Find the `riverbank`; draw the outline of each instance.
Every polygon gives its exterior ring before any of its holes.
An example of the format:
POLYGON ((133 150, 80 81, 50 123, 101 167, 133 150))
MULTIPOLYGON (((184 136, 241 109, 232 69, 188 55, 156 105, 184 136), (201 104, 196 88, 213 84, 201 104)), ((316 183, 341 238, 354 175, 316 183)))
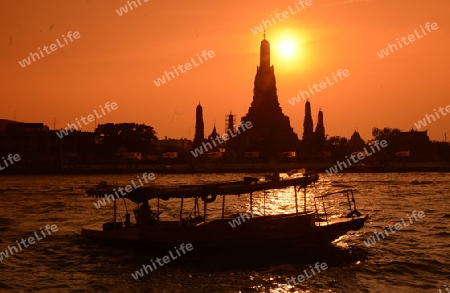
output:
MULTIPOLYGON (((286 172, 293 169, 304 168, 307 170, 313 170, 324 173, 330 166, 330 163, 266 163, 228 164, 218 165, 212 164, 194 167, 183 164, 147 164, 131 165, 119 164, 115 166, 95 165, 70 166, 54 167, 55 168, 34 166, 29 168, 11 168, 0 172, 0 176, 8 174, 32 174, 36 175, 43 174, 120 174, 150 172, 156 173, 175 174, 216 173, 250 173, 273 172, 277 170, 280 172, 286 172)), ((450 172, 450 163, 436 162, 393 162, 387 165, 358 165, 349 167, 337 173, 377 173, 400 172, 450 172)))

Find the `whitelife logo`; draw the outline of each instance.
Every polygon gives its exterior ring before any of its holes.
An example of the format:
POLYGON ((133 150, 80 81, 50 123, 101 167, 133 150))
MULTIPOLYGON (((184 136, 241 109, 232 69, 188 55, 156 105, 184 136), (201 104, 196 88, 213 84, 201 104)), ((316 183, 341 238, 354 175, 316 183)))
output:
MULTIPOLYGON (((83 127, 77 117, 76 122, 78 124, 78 128, 76 124, 72 123, 72 124, 68 123, 66 128, 62 129, 58 132, 56 132, 56 134, 60 139, 64 137, 65 136, 69 135, 69 131, 73 133, 74 129, 78 131, 83 127)), ((93 110, 94 114, 91 114, 86 117, 83 116, 79 119, 84 123, 82 124, 87 125, 90 123, 94 122, 96 118, 100 118, 106 115, 105 110, 101 105, 99 106, 103 115, 101 115, 96 111, 98 110, 93 110), (87 122, 86 121, 87 118, 87 122)), ((109 114, 112 110, 116 110, 118 107, 117 103, 113 102, 111 103, 106 101, 105 106, 109 114)))
MULTIPOLYGON (((422 120, 420 120, 415 123, 414 124, 417 129, 421 129, 421 128, 426 126, 427 125, 427 121, 425 120, 428 120, 428 123, 434 122, 438 119, 440 119, 440 117, 436 109, 434 109, 432 110, 436 113, 434 115, 432 114, 430 115, 426 114, 424 119, 422 120), (431 121, 430 117, 431 119, 432 117, 433 121, 431 121)), ((441 116, 446 116, 448 112, 449 114, 450 112, 450 105, 446 105, 445 110, 447 113, 444 112, 444 108, 440 107, 439 108, 439 112, 443 115, 441 116)))
MULTIPOLYGON (((213 50, 209 50, 208 53, 205 49, 201 54, 201 58, 199 54, 197 54, 197 58, 200 63, 200 64, 196 63, 194 58, 191 58, 192 64, 191 63, 187 62, 184 66, 179 64, 178 67, 182 74, 192 69, 192 65, 193 63, 194 67, 196 67, 203 63, 203 58, 205 62, 206 61, 207 61, 209 56, 209 58, 214 58, 215 54, 213 50)), ((180 75, 174 65, 173 67, 175 72, 168 71, 170 72, 165 71, 163 76, 158 78, 156 78, 158 79, 153 81, 158 88, 161 84, 166 84, 166 78, 167 76, 167 81, 169 81, 174 78, 175 78, 175 73, 177 77, 178 76, 180 75)))
MULTIPOLYGON (((21 67, 23 68, 27 66, 27 65, 31 65, 31 58, 35 63, 36 61, 35 57, 36 57, 38 61, 42 56, 42 58, 46 56, 43 53, 39 46, 38 49, 39 53, 36 53, 30 52, 30 56, 28 58, 18 62, 21 67)), ((81 37, 79 32, 77 31, 73 32, 69 31, 66 35, 66 36, 72 43, 74 39, 78 39, 81 37)), ((43 49, 47 55, 48 55, 57 50, 58 48, 56 44, 52 44, 49 46, 43 46, 43 49), (50 47, 50 51, 48 50, 50 47)), ((67 40, 64 35, 62 35, 65 45, 61 43, 59 39, 56 39, 56 42, 60 48, 65 47, 63 46, 70 44, 67 40)))
POLYGON ((288 286, 289 284, 290 286, 290 282, 292 282, 296 285, 300 284, 298 282, 300 282, 301 283, 310 279, 314 276, 316 276, 316 274, 315 270, 319 273, 323 271, 328 269, 328 267, 327 263, 323 262, 322 263, 316 262, 313 269, 311 265, 309 266, 311 271, 312 275, 309 275, 306 269, 302 272, 304 272, 304 276, 303 274, 300 274, 296 277, 286 278, 288 286), (305 277, 306 275, 306 279, 305 277))
POLYGON ((241 127, 243 132, 245 132, 247 127, 247 129, 249 129, 253 127, 253 125, 250 121, 246 121, 244 127, 244 123, 242 120, 239 125, 236 128, 237 132, 238 133, 234 135, 233 130, 229 129, 228 128, 229 136, 227 132, 222 135, 223 142, 221 139, 220 141, 220 136, 218 135, 209 142, 203 142, 202 145, 191 151, 191 154, 195 157, 196 157, 203 154, 203 149, 205 149, 205 154, 210 149, 214 149, 210 142, 215 146, 213 147, 218 147, 215 141, 216 139, 218 141, 219 145, 223 143, 229 139, 237 136, 240 132, 239 127, 241 127), (209 145, 209 149, 208 148, 209 145))
POLYGON ((237 226, 241 225, 241 218, 243 223, 247 220, 245 219, 249 220, 253 218, 254 216, 252 212, 250 212, 251 217, 246 213, 241 213, 239 214, 240 216, 236 218, 231 221, 228 222, 231 227, 234 228, 237 226))
MULTIPOLYGON (((303 0, 299 0, 298 3, 294 2, 295 8, 296 6, 296 11, 291 8, 293 7, 289 6, 288 7, 289 11, 284 11, 281 13, 276 13, 275 16, 278 20, 280 22, 299 12, 303 9, 303 10, 312 5, 312 0, 308 0, 304 1, 303 0), (298 6, 300 5, 302 8, 298 6)), ((262 20, 261 25, 257 26, 253 27, 255 28, 250 29, 253 34, 256 35, 263 32, 265 27, 266 30, 270 27, 271 27, 277 23, 275 19, 271 14, 270 17, 272 21, 268 20, 262 20)))
MULTIPOLYGON (((387 236, 389 236, 388 230, 384 229, 384 234, 381 232, 375 232, 373 236, 369 237, 365 240, 363 241, 366 246, 369 247, 374 244, 378 241, 385 238, 385 233, 387 238, 387 236)), ((388 226, 389 231, 393 234, 402 229, 403 230, 402 223, 404 227, 406 227, 414 223, 414 222, 409 215, 408 213, 407 216, 410 222, 410 224, 405 223, 404 219, 403 218, 401 219, 402 224, 400 223, 399 222, 394 224, 393 226, 391 225, 388 226), (394 228, 395 230, 391 229, 394 228)), ((419 219, 426 217, 424 211, 414 211, 412 212, 412 216, 417 222, 419 217, 419 219)))
POLYGON ((330 81, 329 77, 327 75, 326 79, 326 83, 325 81, 321 82, 318 84, 314 83, 312 87, 308 84, 309 91, 304 91, 299 90, 299 94, 296 96, 290 99, 288 99, 288 102, 293 106, 298 103, 299 103, 312 96, 316 93, 318 93, 322 90, 326 89, 327 87, 339 82, 341 80, 342 80, 346 77, 350 76, 350 73, 348 69, 343 70, 339 69, 336 73, 336 75, 332 72, 333 79, 335 82, 330 81), (302 99, 299 99, 301 95, 302 99), (337 75, 339 78, 339 80, 336 76, 337 75), (310 96, 309 92, 311 93, 311 96, 310 96), (320 87, 320 89, 317 88, 320 87))
POLYGON ((40 238, 38 232, 34 232, 35 237, 31 236, 27 239, 21 239, 20 244, 18 240, 15 240, 17 244, 13 245, 9 245, 5 251, 0 251, 0 261, 2 261, 10 256, 14 255, 14 253, 18 253, 19 251, 16 246, 17 245, 21 251, 23 250, 22 245, 26 248, 27 247, 36 242, 36 240, 39 241, 43 239, 52 234, 51 232, 57 232, 58 228, 56 224, 52 224, 51 227, 48 223, 44 228, 45 232, 44 233, 43 228, 39 228, 42 235, 40 238))
MULTIPOLYGON (((128 185, 124 187, 126 188, 118 187, 117 190, 113 187, 113 191, 116 197, 116 199, 115 199, 113 194, 104 194, 104 197, 100 200, 96 201, 98 202, 93 205, 98 209, 100 209, 103 205, 103 207, 107 205, 106 200, 110 203, 112 203, 110 199, 115 200, 120 198, 121 197, 118 193, 119 191, 122 196, 126 196, 127 194, 140 187, 144 185, 139 175, 137 178, 139 181, 140 185, 135 185, 134 179, 130 181, 133 185, 134 186, 128 185), (125 190, 125 192, 122 191, 125 190)), ((155 179, 155 174, 153 173, 146 174, 145 172, 142 176, 142 179, 146 182, 144 183, 149 183, 149 179, 151 181, 155 179)))
MULTIPOLYGON (((136 9, 138 6, 136 3, 136 2, 137 1, 139 4, 140 7, 142 5, 141 0, 139 0, 133 1, 127 1, 127 5, 123 6, 116 10, 116 11, 119 16, 123 16, 121 15, 128 13, 128 8, 129 6, 130 10, 131 12, 133 10, 132 3, 136 9), (128 7, 127 6, 128 4, 128 7)), ((149 2, 149 0, 142 0, 145 3, 149 2)))
POLYGON ((384 148, 388 146, 387 140, 383 140, 379 143, 377 139, 373 146, 369 145, 372 151, 372 153, 368 152, 365 146, 364 149, 365 154, 362 151, 357 153, 357 155, 351 154, 350 158, 347 156, 344 157, 347 159, 348 166, 343 160, 343 162, 337 161, 337 164, 327 170, 325 170, 328 175, 330 175, 330 176, 339 172, 339 168, 342 172, 343 168, 346 168, 352 166, 352 164, 350 160, 351 159, 355 164, 376 152, 376 150, 372 147, 375 146, 379 152, 381 150, 380 146, 384 148))
MULTIPOLYGON (((408 45, 413 42, 417 39, 424 38, 422 37, 428 34, 426 32, 422 25, 420 27, 422 31, 423 35, 421 35, 416 31, 418 30, 414 30, 414 34, 410 34, 407 38, 409 42, 406 41, 406 37, 403 36, 401 39, 404 45, 408 45)), ((397 52, 399 49, 395 43, 391 44, 389 43, 387 47, 379 52, 375 53, 380 57, 378 58, 382 58, 389 55, 389 51, 390 49, 392 54, 394 52, 393 47, 397 52)), ((431 33, 430 26, 432 30, 436 30, 439 28, 437 23, 435 22, 434 21, 431 25, 428 21, 425 25, 425 27, 429 33, 431 33)), ((396 38, 397 43, 400 48, 403 48, 402 44, 398 38, 396 38)))
POLYGON ((11 152, 7 157, 7 159, 6 159, 3 157, 2 156, 3 162, 5 167, 2 166, 0 162, 0 171, 4 170, 5 169, 11 165, 12 165, 16 162, 18 162, 22 159, 21 158, 19 154, 14 154, 14 156, 11 152), (8 164, 7 160, 8 160, 10 164, 8 164))
MULTIPOLYGON (((444 285, 444 287, 445 287, 447 288, 445 288, 447 293, 450 293, 450 285, 448 285, 448 288, 447 285, 444 285)), ((444 292, 440 289, 438 289, 438 293, 442 293, 444 292)))
MULTIPOLYGON (((151 261, 152 265, 142 265, 142 269, 135 271, 135 273, 131 273, 131 276, 136 280, 138 280, 141 276, 142 278, 145 274, 149 274, 149 269, 151 273, 152 272, 158 268, 153 260, 152 258, 151 261)), ((160 267, 164 266, 164 264, 168 264, 171 260, 174 260, 181 256, 182 254, 179 252, 177 247, 174 247, 175 250, 178 256, 178 257, 173 254, 172 251, 169 251, 170 258, 167 254, 161 258, 156 258, 156 261, 160 267)), ((183 255, 188 252, 193 250, 193 246, 190 242, 186 244, 182 243, 179 248, 183 253, 183 255)))

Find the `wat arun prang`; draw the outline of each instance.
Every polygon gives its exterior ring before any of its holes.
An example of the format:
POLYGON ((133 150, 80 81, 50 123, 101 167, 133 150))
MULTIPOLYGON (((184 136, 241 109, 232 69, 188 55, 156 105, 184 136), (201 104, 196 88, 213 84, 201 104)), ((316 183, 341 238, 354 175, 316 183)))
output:
POLYGON ((260 64, 257 68, 254 85, 253 100, 247 114, 240 121, 251 121, 253 128, 238 136, 232 144, 232 148, 241 155, 245 152, 250 152, 259 151, 260 157, 266 159, 279 157, 281 153, 288 151, 297 151, 299 142, 297 135, 290 124, 289 118, 283 113, 278 100, 274 67, 270 65, 270 44, 265 38, 261 41, 260 54, 260 64))

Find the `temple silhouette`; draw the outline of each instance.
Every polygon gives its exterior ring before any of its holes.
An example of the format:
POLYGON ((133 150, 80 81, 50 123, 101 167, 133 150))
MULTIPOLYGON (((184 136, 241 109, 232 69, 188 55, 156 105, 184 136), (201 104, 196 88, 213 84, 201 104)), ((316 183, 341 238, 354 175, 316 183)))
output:
MULTIPOLYGON (((266 53, 271 51, 268 42, 264 39, 261 45, 261 62, 257 69, 253 100, 247 114, 241 118, 241 123, 252 122, 253 127, 243 132, 237 132, 236 127, 235 117, 231 112, 225 116, 225 131, 231 139, 219 142, 216 137, 223 137, 214 126, 210 135, 205 136, 203 117, 203 109, 199 102, 196 111, 196 130, 191 150, 202 149, 201 153, 193 157, 202 164, 212 159, 215 165, 236 162, 247 162, 249 158, 254 162, 262 162, 274 159, 279 162, 290 162, 294 161, 307 162, 327 162, 343 158, 347 155, 360 151, 371 142, 364 141, 355 129, 350 139, 337 136, 328 137, 325 132, 324 115, 323 111, 319 110, 315 130, 312 116, 311 103, 306 100, 302 140, 299 140, 290 125, 289 118, 283 114, 277 97, 273 65, 267 70, 270 58, 266 53)), ((373 128, 373 136, 377 139, 385 139, 389 141, 389 149, 365 160, 365 163, 385 164, 389 161, 397 161, 406 162, 406 160, 422 162, 439 158, 446 161, 450 160, 448 153, 450 145, 446 142, 431 142, 426 131, 417 131, 413 130, 405 132, 398 129, 385 128, 383 129, 373 128)), ((193 156, 188 156, 191 161, 193 156)))
POLYGON ((203 109, 201 105, 199 103, 196 109, 196 118, 195 133, 193 142, 192 147, 193 149, 197 148, 203 143, 205 139, 204 134, 204 130, 203 113, 203 109))
MULTIPOLYGON (((301 143, 291 126, 289 117, 284 115, 278 99, 274 67, 270 62, 270 45, 264 34, 264 38, 261 42, 260 49, 260 63, 256 70, 253 94, 253 99, 246 115, 241 118, 241 124, 249 121, 253 124, 252 128, 225 143, 222 147, 226 148, 226 153, 232 157, 243 158, 249 153, 262 159, 280 158, 284 154, 294 154, 299 152, 309 157, 314 156, 316 151, 322 150, 325 145, 326 141, 325 129, 323 119, 323 112, 319 111, 317 126, 315 132, 312 118, 310 102, 306 102, 305 107, 304 130, 301 143)), ((203 118, 203 109, 199 103, 196 109, 196 122, 193 149, 197 148, 211 140, 218 135, 215 126, 211 135, 205 138, 203 118)), ((235 133, 236 128, 236 124, 233 125, 235 117, 230 113, 226 118, 226 125, 225 133, 230 132, 235 133)), ((213 151, 217 151, 216 147, 213 151)))
POLYGON ((319 153, 323 152, 326 144, 326 139, 327 137, 325 133, 324 118, 323 112, 319 109, 318 116, 318 121, 314 132, 314 127, 310 102, 307 100, 305 104, 305 113, 303 125, 303 129, 304 129, 301 143, 300 144, 299 156, 304 160, 309 160, 314 159, 318 156, 324 155, 319 153))
MULTIPOLYGON (((194 141, 183 138, 177 139, 168 138, 158 139, 154 127, 132 123, 109 123, 98 125, 94 132, 74 130, 64 137, 60 136, 62 130, 58 130, 55 122, 52 130, 43 123, 30 123, 0 119, 0 155, 5 158, 9 155, 20 155, 20 161, 10 166, 3 165, 0 171, 4 173, 14 172, 33 173, 71 171, 69 172, 121 172, 141 168, 165 171, 172 170, 184 171, 198 167, 213 167, 217 170, 242 162, 243 167, 265 162, 288 163, 295 162, 320 164, 324 170, 349 155, 360 151, 372 141, 364 141, 356 130, 348 141, 346 137, 336 136, 328 137, 325 132, 324 113, 319 109, 315 131, 310 101, 306 101, 303 125, 303 134, 300 141, 291 126, 289 118, 283 114, 278 98, 274 68, 270 62, 270 45, 264 36, 260 48, 260 62, 256 69, 253 96, 248 112, 240 119, 240 123, 251 122, 253 126, 245 131, 238 132, 236 116, 231 113, 225 115, 225 128, 223 133, 217 133, 216 124, 206 137, 202 106, 198 103, 195 114, 196 118, 194 141), (201 150, 195 155, 191 152, 196 149, 201 150), (231 139, 223 139, 225 133, 231 139)), ((385 140, 389 142, 389 147, 363 160, 364 164, 376 171, 397 170, 405 170, 405 164, 420 162, 426 162, 420 167, 412 166, 409 170, 450 170, 449 164, 441 166, 441 162, 450 162, 450 144, 446 141, 430 141, 427 131, 402 131, 396 128, 372 128, 372 136, 377 140, 385 140), (435 164, 430 169, 428 162, 435 164)))
POLYGON ((237 152, 238 155, 247 152, 259 152, 260 158, 270 158, 278 155, 283 152, 290 151, 296 151, 298 147, 298 138, 290 124, 290 119, 284 114, 279 104, 274 70, 274 66, 270 64, 270 43, 266 40, 265 35, 260 47, 260 63, 257 67, 255 79, 254 83, 253 98, 247 114, 241 118, 241 122, 251 121, 254 127, 236 137, 236 141, 231 144, 232 149, 237 152))

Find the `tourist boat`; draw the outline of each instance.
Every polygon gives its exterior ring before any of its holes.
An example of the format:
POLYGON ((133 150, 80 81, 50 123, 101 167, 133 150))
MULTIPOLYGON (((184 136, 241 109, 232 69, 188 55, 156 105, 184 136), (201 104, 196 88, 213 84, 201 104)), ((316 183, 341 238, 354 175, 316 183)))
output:
MULTIPOLYGON (((362 215, 356 208, 356 203, 351 189, 346 189, 314 197, 314 210, 307 210, 307 202, 306 189, 320 179, 317 173, 298 174, 285 178, 280 178, 278 174, 261 179, 246 176, 242 181, 197 185, 188 185, 173 187, 140 187, 125 195, 124 200, 129 200, 137 204, 138 208, 134 210, 136 223, 131 223, 131 217, 127 210, 124 222, 117 222, 116 199, 114 203, 114 221, 103 224, 102 228, 97 229, 84 227, 81 231, 81 236, 95 240, 110 243, 127 243, 142 244, 146 247, 159 248, 166 247, 171 248, 182 243, 192 243, 195 247, 221 249, 225 248, 240 249, 244 247, 276 249, 309 245, 328 244, 350 231, 356 231, 362 228, 367 217, 362 215), (267 191, 286 188, 294 186, 293 199, 295 203, 295 212, 288 214, 267 215, 259 210, 259 215, 254 213, 253 201, 255 196, 266 196, 267 191), (249 194, 248 208, 251 216, 241 213, 242 223, 234 226, 230 224, 234 218, 225 217, 226 197, 249 194), (342 218, 331 217, 327 209, 325 202, 331 195, 345 194, 348 202, 348 213, 344 214, 342 218), (180 211, 179 218, 170 221, 160 220, 160 200, 180 200, 180 211), (222 213, 220 219, 208 219, 208 205, 217 200, 220 195, 222 203, 222 213), (194 199, 194 211, 188 218, 183 218, 184 201, 188 198, 194 199), (303 209, 299 210, 299 200, 298 191, 303 190, 303 209), (157 209, 151 210, 149 206, 150 200, 157 209), (203 203, 203 213, 200 212, 200 199, 203 203)), ((101 183, 100 187, 87 190, 88 196, 97 198, 105 196, 105 183, 101 183)))

